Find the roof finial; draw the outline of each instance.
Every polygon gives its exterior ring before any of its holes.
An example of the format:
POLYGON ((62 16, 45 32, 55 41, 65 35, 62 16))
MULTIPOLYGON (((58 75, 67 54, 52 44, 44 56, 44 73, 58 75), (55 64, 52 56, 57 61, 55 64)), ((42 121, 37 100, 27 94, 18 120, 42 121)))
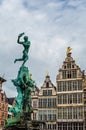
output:
POLYGON ((46 71, 46 76, 49 76, 49 71, 46 71))
POLYGON ((68 54, 72 54, 71 53, 72 48, 71 47, 67 47, 66 55, 68 56, 68 54))
POLYGON ((32 79, 32 74, 30 72, 30 79, 32 79))

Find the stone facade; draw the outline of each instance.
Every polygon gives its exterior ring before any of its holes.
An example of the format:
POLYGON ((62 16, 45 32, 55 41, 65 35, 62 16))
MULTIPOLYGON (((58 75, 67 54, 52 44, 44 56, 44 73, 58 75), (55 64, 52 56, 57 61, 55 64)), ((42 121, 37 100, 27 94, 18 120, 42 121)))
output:
POLYGON ((80 67, 76 64, 74 59, 72 58, 71 53, 69 50, 62 66, 59 70, 59 72, 56 78, 56 88, 53 84, 50 79, 50 77, 48 74, 45 78, 45 80, 42 86, 39 90, 37 89, 35 89, 35 93, 33 93, 32 98, 32 105, 34 109, 34 115, 32 115, 32 119, 41 120, 46 122, 47 126, 47 130, 86 130, 86 77, 84 71, 81 71, 80 67))
POLYGON ((83 96, 84 108, 84 130, 86 130, 86 77, 85 75, 82 81, 83 85, 83 91, 84 95, 83 96))
POLYGON ((59 74, 57 76, 57 105, 57 130, 84 130, 84 98, 83 87, 84 89, 83 82, 84 75, 83 71, 81 71, 80 67, 77 65, 76 64, 72 57, 70 52, 65 59, 62 66, 59 70, 59 74))
MULTIPOLYGON (((50 79, 50 77, 48 74, 45 78, 45 80, 40 90, 38 90, 36 89, 35 93, 32 94, 32 104, 34 111, 32 117, 33 120, 38 120, 46 122, 47 128, 48 129, 52 129, 52 130, 56 129, 56 122, 57 116, 56 118, 57 112, 57 103, 56 105, 57 99, 56 92, 56 88, 53 84, 50 79), (36 92, 36 96, 35 94, 36 92)), ((43 125, 42 128, 43 130, 43 125)))
POLYGON ((2 127, 5 123, 7 116, 8 107, 7 98, 5 92, 2 91, 2 83, 6 81, 6 80, 1 77, 0 78, 0 128, 2 128, 2 127))
POLYGON ((38 98, 39 90, 37 86, 34 86, 34 92, 32 94, 32 102, 33 112, 31 116, 32 118, 32 120, 38 120, 38 98))

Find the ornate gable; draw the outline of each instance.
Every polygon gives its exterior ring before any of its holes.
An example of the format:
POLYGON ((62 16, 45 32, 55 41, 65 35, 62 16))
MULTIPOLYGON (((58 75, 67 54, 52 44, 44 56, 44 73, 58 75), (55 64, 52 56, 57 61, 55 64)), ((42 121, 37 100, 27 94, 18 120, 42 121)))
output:
POLYGON ((74 59, 72 58, 71 53, 72 52, 68 53, 66 58, 65 59, 63 63, 62 68, 59 69, 59 73, 57 77, 58 80, 65 79, 70 79, 73 78, 71 79, 76 78, 82 78, 83 74, 83 73, 78 65, 76 64, 74 59))

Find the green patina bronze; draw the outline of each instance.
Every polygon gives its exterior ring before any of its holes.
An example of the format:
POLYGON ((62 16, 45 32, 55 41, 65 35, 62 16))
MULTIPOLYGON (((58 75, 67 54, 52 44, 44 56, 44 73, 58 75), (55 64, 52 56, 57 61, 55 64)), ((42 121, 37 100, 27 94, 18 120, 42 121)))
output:
POLYGON ((29 40, 28 42, 28 37, 26 36, 24 36, 24 41, 22 41, 24 42, 20 41, 20 39, 24 34, 25 33, 21 33, 18 37, 17 43, 18 41, 18 43, 23 45, 24 47, 23 53, 23 57, 18 59, 15 59, 14 63, 16 63, 18 61, 23 61, 23 63, 21 67, 19 69, 18 73, 17 78, 12 80, 13 84, 16 86, 18 94, 15 100, 15 104, 11 109, 10 107, 9 112, 12 112, 14 116, 12 119, 9 119, 9 117, 6 121, 5 129, 7 127, 14 126, 18 124, 20 124, 26 120, 31 120, 31 114, 33 111, 32 107, 31 106, 31 93, 35 90, 33 89, 34 83, 35 82, 31 79, 30 74, 28 69, 29 68, 25 66, 25 64, 28 59, 28 53, 30 45, 31 44, 29 40))
POLYGON ((20 39, 24 34, 25 33, 21 33, 18 37, 18 41, 17 39, 18 44, 20 44, 24 46, 23 54, 22 58, 16 59, 15 59, 14 63, 16 63, 18 61, 23 61, 23 64, 22 65, 26 64, 25 63, 28 59, 28 53, 30 45, 31 44, 29 40, 28 42, 28 36, 24 36, 24 41, 20 41, 20 39))
POLYGON ((18 62, 16 61, 21 61, 23 62, 20 68, 19 69, 18 74, 16 78, 17 79, 13 79, 12 82, 16 87, 18 94, 15 100, 15 103, 13 107, 9 109, 9 112, 12 112, 14 116, 13 118, 7 118, 6 123, 6 124, 3 129, 4 130, 40 130, 40 125, 44 125, 45 127, 45 129, 43 130, 46 130, 46 123, 41 121, 35 120, 31 120, 31 114, 33 111, 31 104, 32 104, 31 95, 31 94, 34 90, 34 83, 35 83, 31 78, 30 71, 29 73, 28 67, 25 66, 25 64, 28 59, 28 54, 30 46, 30 41, 28 41, 28 37, 26 36, 24 36, 24 41, 20 41, 20 39, 24 34, 25 33, 21 33, 18 37, 17 43, 22 44, 24 48, 23 53, 23 54, 22 58, 15 59, 14 63, 18 62))

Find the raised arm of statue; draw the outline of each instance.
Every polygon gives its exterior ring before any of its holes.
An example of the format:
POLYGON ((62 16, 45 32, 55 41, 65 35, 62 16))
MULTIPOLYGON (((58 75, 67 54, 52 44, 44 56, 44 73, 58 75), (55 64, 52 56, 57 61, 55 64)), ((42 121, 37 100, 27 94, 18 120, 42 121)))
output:
POLYGON ((20 34, 19 35, 17 41, 17 43, 22 44, 23 44, 22 40, 21 42, 20 39, 24 34, 24 32, 20 34))

